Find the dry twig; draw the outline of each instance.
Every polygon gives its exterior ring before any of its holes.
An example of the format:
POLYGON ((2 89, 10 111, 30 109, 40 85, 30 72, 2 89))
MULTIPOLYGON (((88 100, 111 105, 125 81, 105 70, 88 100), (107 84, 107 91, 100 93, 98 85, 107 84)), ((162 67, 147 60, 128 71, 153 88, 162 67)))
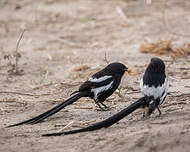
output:
POLYGON ((116 10, 119 15, 124 21, 125 22, 127 23, 127 17, 125 13, 123 12, 122 8, 118 7, 116 7, 116 10))
POLYGON ((190 97, 190 93, 181 93, 183 94, 175 95, 175 97, 182 97, 180 96, 190 97))
POLYGON ((107 53, 105 51, 104 60, 108 65, 109 63, 109 62, 107 58, 107 53))
POLYGON ((18 69, 18 61, 20 57, 20 54, 18 52, 18 48, 21 40, 26 30, 24 29, 21 34, 18 40, 16 45, 15 56, 15 74, 19 74, 20 72, 18 69))
MULTIPOLYGON (((82 122, 78 121, 79 122, 75 121, 72 121, 67 124, 68 125, 62 125, 64 126, 64 127, 57 131, 60 132, 61 132, 67 128, 72 125, 72 127, 78 127, 82 128, 81 127, 77 125, 88 125, 94 122, 96 122, 96 120, 89 120, 91 121, 86 121, 82 122)), ((59 125, 59 126, 63 126, 61 125, 59 125)), ((57 124, 56 127, 58 126, 57 124)))
POLYGON ((73 121, 70 122, 65 126, 59 130, 58 131, 58 132, 62 132, 63 130, 67 128, 72 124, 75 122, 73 121))
POLYGON ((93 109, 93 107, 74 107, 74 109, 93 109))

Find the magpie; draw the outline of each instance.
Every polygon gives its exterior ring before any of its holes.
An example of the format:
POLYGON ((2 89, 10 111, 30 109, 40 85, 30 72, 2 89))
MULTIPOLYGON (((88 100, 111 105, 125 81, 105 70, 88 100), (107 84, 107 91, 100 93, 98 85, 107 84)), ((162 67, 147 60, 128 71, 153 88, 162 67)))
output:
POLYGON ((144 106, 144 111, 143 115, 146 116, 150 116, 155 109, 156 108, 161 116, 161 112, 159 108, 159 104, 160 106, 164 101, 167 95, 169 82, 168 84, 168 79, 165 73, 165 65, 163 61, 159 58, 153 57, 155 58, 152 58, 150 63, 145 72, 142 79, 141 78, 140 85, 141 91, 143 95, 145 98, 146 102, 148 105, 149 106, 144 106))
POLYGON ((72 104, 73 103, 79 99, 83 97, 88 97, 94 100, 95 102, 101 110, 105 110, 109 108, 103 103, 109 96, 111 96, 118 87, 121 81, 121 79, 124 74, 128 69, 124 64, 116 62, 115 62, 106 66, 105 68, 91 76, 90 78, 81 85, 80 86, 78 90, 72 93, 71 97, 62 103, 43 113, 35 117, 28 120, 26 120, 22 122, 8 126, 6 127, 11 127, 18 126, 24 124, 35 124, 56 113, 68 105, 72 104))
POLYGON ((126 116, 128 115, 137 109, 140 108, 146 109, 146 110, 143 114, 143 116, 150 116, 155 109, 156 109, 156 107, 161 115, 161 112, 158 105, 162 104, 166 97, 168 90, 168 80, 165 73, 165 65, 163 61, 160 59, 155 57, 153 58, 152 58, 140 82, 140 86, 143 97, 142 97, 138 100, 119 112, 103 121, 93 124, 85 128, 68 131, 55 133, 45 134, 41 135, 44 136, 56 136, 72 134, 82 132, 93 131, 98 129, 110 127, 112 125, 116 123, 126 116))

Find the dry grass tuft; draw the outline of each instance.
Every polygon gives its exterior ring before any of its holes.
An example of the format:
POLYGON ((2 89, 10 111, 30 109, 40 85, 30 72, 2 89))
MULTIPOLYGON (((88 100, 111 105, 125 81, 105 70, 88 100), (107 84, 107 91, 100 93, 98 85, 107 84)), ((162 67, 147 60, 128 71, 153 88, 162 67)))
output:
POLYGON ((71 71, 70 76, 70 78, 74 80, 79 79, 80 79, 86 80, 91 77, 91 75, 92 75, 102 69, 101 67, 95 68, 91 68, 90 66, 86 65, 81 65, 76 67, 71 71))
POLYGON ((162 40, 154 43, 150 43, 142 44, 140 47, 140 52, 145 53, 150 53, 158 55, 166 55, 170 56, 174 58, 176 58, 185 56, 190 55, 190 45, 189 43, 185 43, 181 46, 174 48, 172 45, 172 41, 170 40, 162 40))
POLYGON ((90 66, 86 65, 81 65, 76 67, 75 67, 73 71, 85 71, 91 68, 90 66))

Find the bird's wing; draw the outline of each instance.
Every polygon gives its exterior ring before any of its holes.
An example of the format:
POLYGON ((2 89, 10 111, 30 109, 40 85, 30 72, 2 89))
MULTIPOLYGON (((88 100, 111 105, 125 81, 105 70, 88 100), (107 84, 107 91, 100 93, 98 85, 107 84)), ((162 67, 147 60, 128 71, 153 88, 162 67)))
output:
POLYGON ((163 89, 161 91, 163 91, 163 93, 162 93, 162 97, 160 98, 160 104, 162 104, 168 92, 169 82, 167 77, 165 78, 165 81, 163 85, 163 89), (163 90, 164 90, 164 91, 163 90))
POLYGON ((92 76, 92 77, 88 79, 89 80, 85 82, 80 86, 79 91, 91 91, 91 89, 98 88, 104 86, 105 86, 111 83, 114 79, 112 76, 108 75, 107 76, 103 76, 98 78, 92 76))
POLYGON ((98 79, 105 76, 109 76, 113 75, 109 72, 111 71, 108 71, 108 70, 104 68, 105 69, 103 69, 100 71, 99 71, 91 76, 94 78, 97 78, 98 79))
POLYGON ((168 81, 166 77, 164 83, 160 86, 155 87, 153 84, 150 88, 150 86, 146 84, 143 84, 143 79, 141 79, 140 86, 142 93, 144 96, 153 97, 154 97, 154 99, 160 98, 164 97, 163 98, 166 96, 168 89, 168 81))

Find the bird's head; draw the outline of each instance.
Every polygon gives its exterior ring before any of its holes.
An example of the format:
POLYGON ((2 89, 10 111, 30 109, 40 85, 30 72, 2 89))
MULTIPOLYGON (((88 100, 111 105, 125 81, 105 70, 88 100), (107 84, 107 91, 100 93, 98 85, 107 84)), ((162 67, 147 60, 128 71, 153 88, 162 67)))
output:
POLYGON ((112 63, 110 63, 106 68, 107 70, 113 74, 117 73, 115 74, 120 74, 123 75, 126 71, 127 73, 128 69, 124 64, 116 62, 112 63))
POLYGON ((164 60, 159 59, 161 58, 153 57, 155 58, 151 58, 151 60, 147 68, 147 71, 155 73, 165 73, 165 65, 163 61, 164 60))

